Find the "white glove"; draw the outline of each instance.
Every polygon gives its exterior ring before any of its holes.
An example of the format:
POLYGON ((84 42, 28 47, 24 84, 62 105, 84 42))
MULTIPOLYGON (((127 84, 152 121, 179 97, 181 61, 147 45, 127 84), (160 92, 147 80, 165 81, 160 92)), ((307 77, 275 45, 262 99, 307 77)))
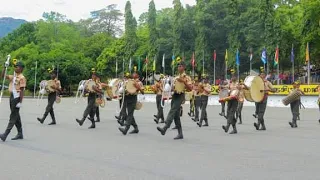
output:
POLYGON ((20 102, 16 105, 16 108, 20 108, 22 105, 20 102))

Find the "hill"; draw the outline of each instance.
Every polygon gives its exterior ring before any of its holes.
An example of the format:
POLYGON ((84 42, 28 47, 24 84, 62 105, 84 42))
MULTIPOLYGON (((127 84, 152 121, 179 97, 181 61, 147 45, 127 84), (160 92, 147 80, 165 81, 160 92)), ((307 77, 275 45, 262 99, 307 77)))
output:
POLYGON ((9 33, 18 28, 22 24, 28 22, 22 19, 16 19, 9 17, 3 17, 1 18, 0 19, 0 38, 1 38, 5 36, 9 33))

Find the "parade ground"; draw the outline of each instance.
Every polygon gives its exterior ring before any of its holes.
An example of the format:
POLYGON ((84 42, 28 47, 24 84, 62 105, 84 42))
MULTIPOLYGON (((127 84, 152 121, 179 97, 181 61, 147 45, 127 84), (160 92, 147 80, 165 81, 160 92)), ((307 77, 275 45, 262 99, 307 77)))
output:
MULTIPOLYGON (((129 134, 125 136, 118 130, 119 125, 114 117, 116 113, 119 103, 107 101, 106 107, 100 109, 101 122, 96 124, 96 129, 88 129, 90 121, 86 121, 82 127, 74 119, 81 118, 87 102, 81 100, 77 105, 74 98, 63 98, 61 104, 55 104, 55 113, 58 125, 48 126, 51 121, 50 114, 42 125, 35 118, 42 117, 47 103, 46 99, 42 100, 38 107, 36 99, 24 99, 20 112, 22 120, 24 136, 23 140, 12 141, 11 138, 17 134, 15 126, 5 142, 0 141, 0 180, 7 180, 128 180, 240 180, 269 180, 318 179, 320 163, 320 138, 319 109, 301 109, 300 121, 298 121, 298 128, 292 129, 288 123, 292 116, 289 108, 267 107, 265 118, 267 131, 256 131, 252 123, 257 119, 253 118, 254 107, 243 107, 243 125, 237 125, 238 133, 234 135, 226 134, 220 127, 226 123, 226 119, 219 116, 220 106, 208 106, 209 127, 200 128, 188 116, 189 105, 184 105, 184 111, 182 121, 184 140, 172 140, 177 134, 176 130, 168 130, 166 135, 162 136, 156 129, 158 125, 153 121, 153 116, 156 112, 156 103, 144 103, 141 110, 135 112, 135 118, 140 130, 139 134, 129 134)), ((0 107, 0 132, 4 132, 7 125, 10 113, 8 98, 3 98, 0 107)), ((166 114, 169 109, 165 109, 166 114)))

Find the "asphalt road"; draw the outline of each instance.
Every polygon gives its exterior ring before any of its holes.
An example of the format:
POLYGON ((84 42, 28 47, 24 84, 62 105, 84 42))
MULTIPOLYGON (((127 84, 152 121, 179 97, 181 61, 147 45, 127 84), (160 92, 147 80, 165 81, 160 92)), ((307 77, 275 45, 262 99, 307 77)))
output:
MULTIPOLYGON (((157 125, 153 122, 153 115, 156 109, 154 103, 144 103, 142 110, 136 111, 135 116, 140 130, 139 134, 123 136, 118 130, 118 125, 114 118, 118 102, 108 102, 105 108, 101 109, 101 120, 96 129, 87 129, 90 125, 89 120, 81 127, 76 123, 75 118, 81 118, 85 105, 85 101, 74 105, 74 99, 63 99, 61 104, 55 105, 57 126, 47 126, 51 121, 50 115, 43 125, 36 120, 37 116, 41 117, 47 102, 43 100, 38 107, 35 100, 25 99, 21 112, 25 139, 17 141, 10 140, 16 133, 15 127, 5 142, 0 142, 0 180, 66 180, 70 179, 79 180, 104 180, 119 179, 156 180, 160 179, 211 180, 237 179, 242 180, 305 179, 318 179, 320 175, 318 168, 320 167, 320 134, 319 113, 317 109, 307 109, 301 110, 301 119, 298 123, 298 129, 290 128, 288 122, 292 117, 289 108, 268 108, 265 116, 267 131, 261 132, 255 130, 253 126, 254 118, 252 117, 253 107, 244 107, 244 125, 238 125, 238 134, 234 135, 225 134, 220 125, 225 124, 226 120, 218 115, 221 106, 208 106, 209 127, 199 128, 186 114, 189 105, 185 105, 182 121, 185 139, 176 141, 172 139, 177 135, 176 130, 168 130, 166 136, 162 136, 156 129, 157 125)), ((0 105, 0 132, 5 131, 10 112, 7 98, 0 105)))

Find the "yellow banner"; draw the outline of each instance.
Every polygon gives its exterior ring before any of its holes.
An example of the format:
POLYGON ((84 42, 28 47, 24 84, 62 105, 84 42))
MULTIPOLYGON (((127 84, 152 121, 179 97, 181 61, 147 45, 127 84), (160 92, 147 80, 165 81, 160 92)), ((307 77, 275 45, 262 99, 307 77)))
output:
MULTIPOLYGON (((275 93, 269 93, 272 95, 288 95, 291 89, 292 91, 293 87, 292 85, 274 85, 273 87, 275 88, 277 92, 275 93)), ((315 96, 319 95, 317 88, 318 85, 301 85, 300 88, 306 95, 311 95, 315 96)), ((219 91, 219 90, 218 86, 212 86, 212 89, 211 94, 214 95, 218 95, 219 91)), ((152 94, 154 93, 151 88, 151 86, 146 86, 145 89, 145 93, 148 94, 152 94)))

